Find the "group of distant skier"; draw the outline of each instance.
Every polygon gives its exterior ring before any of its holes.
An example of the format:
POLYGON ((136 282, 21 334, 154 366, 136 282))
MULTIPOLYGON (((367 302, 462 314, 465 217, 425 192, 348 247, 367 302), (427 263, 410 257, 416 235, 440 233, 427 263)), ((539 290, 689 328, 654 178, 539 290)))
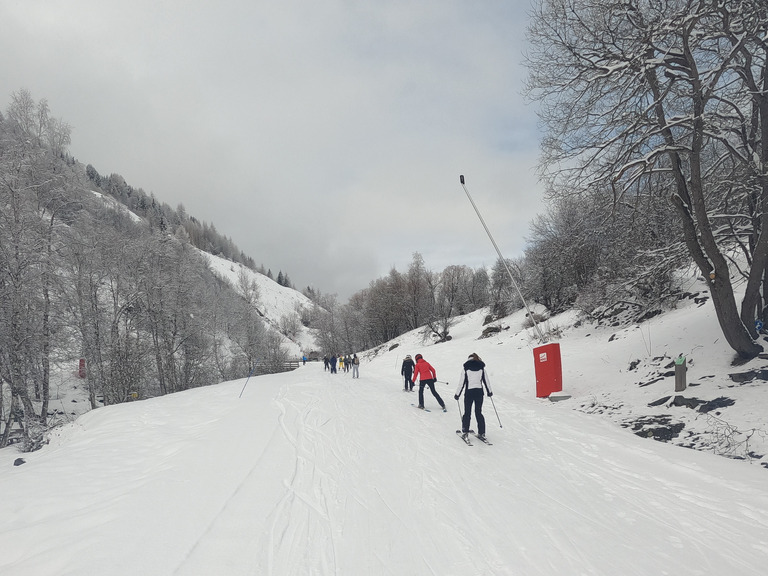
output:
POLYGON ((332 354, 330 357, 326 355, 323 359, 324 363, 324 370, 328 370, 333 374, 339 373, 337 371, 348 372, 351 368, 352 372, 352 378, 359 378, 359 365, 360 363, 357 354, 347 355, 342 355, 332 354), (337 362, 338 364, 338 371, 337 368, 337 362))
MULTIPOLYGON (((466 443, 470 428, 471 415, 473 406, 477 423, 477 436, 485 442, 485 419, 482 413, 483 400, 486 392, 489 398, 493 396, 489 377, 485 369, 485 364, 476 353, 472 353, 463 365, 454 399, 458 401, 462 393, 464 393, 464 412, 462 418, 462 426, 461 435, 466 443)), ((419 386, 418 408, 424 410, 424 389, 427 385, 443 411, 447 411, 445 404, 435 388, 437 377, 436 371, 433 366, 426 361, 421 354, 416 354, 414 361, 409 354, 404 358, 401 369, 401 374, 404 379, 404 391, 412 392, 415 384, 418 380, 419 386)))

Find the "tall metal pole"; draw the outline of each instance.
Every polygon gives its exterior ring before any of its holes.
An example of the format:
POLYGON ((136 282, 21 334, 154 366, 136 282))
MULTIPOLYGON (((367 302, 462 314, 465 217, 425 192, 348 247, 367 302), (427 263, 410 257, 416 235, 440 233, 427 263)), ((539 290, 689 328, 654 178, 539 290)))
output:
POLYGON ((472 198, 465 184, 465 179, 463 175, 460 175, 460 182, 468 198, 487 234, 498 255, 508 274, 510 279, 518 293, 527 311, 528 315, 531 319, 535 329, 542 343, 546 343, 546 339, 540 328, 519 287, 507 263, 493 237, 480 212, 472 198))

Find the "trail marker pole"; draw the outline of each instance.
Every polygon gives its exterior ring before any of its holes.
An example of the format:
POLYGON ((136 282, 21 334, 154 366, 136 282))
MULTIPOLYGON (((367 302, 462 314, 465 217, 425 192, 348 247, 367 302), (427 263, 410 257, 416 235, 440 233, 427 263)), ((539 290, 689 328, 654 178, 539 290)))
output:
POLYGON ((508 265, 483 218, 478 208, 472 198, 465 184, 465 179, 463 175, 460 175, 460 182, 468 198, 489 238, 508 274, 511 281, 522 301, 527 311, 528 315, 531 319, 541 342, 545 343, 546 339, 540 328, 519 287, 508 265))
POLYGON ((241 398, 244 391, 251 376, 256 369, 257 368, 258 360, 249 374, 243 387, 239 396, 239 398, 241 398))

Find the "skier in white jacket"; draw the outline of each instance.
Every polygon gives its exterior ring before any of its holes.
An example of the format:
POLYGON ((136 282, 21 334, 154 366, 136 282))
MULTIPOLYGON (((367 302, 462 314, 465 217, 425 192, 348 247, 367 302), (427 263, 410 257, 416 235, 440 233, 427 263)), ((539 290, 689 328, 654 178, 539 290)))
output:
POLYGON ((459 384, 454 398, 458 401, 462 391, 466 390, 464 398, 464 411, 462 419, 462 434, 465 438, 469 431, 472 405, 474 404, 477 423, 477 436, 485 439, 485 421, 482 411, 482 407, 485 391, 489 397, 493 395, 488 374, 485 369, 485 364, 476 353, 472 353, 464 364, 459 379, 459 384))

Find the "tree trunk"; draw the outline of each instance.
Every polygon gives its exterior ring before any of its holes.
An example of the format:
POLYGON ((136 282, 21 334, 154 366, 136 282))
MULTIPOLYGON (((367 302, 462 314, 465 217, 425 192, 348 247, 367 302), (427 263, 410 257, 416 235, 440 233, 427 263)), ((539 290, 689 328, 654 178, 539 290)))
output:
POLYGON ((7 446, 10 432, 11 414, 11 410, 9 409, 7 420, 3 420, 2 417, 4 413, 4 383, 0 375, 0 448, 3 448, 7 446))
POLYGON ((727 342, 737 353, 741 358, 748 359, 756 357, 764 349, 758 343, 753 340, 750 332, 739 314, 728 272, 728 268, 726 265, 722 277, 718 272, 718 266, 714 270, 714 278, 709 279, 709 286, 718 320, 727 342))
POLYGON ((755 357, 764 349, 754 341, 739 315, 730 278, 730 272, 726 261, 722 256, 713 258, 713 264, 702 250, 690 212, 679 195, 675 194, 672 198, 673 203, 677 208, 682 220, 685 241, 690 253, 704 277, 708 279, 708 285, 720 327, 729 345, 742 358, 749 359, 755 357))

